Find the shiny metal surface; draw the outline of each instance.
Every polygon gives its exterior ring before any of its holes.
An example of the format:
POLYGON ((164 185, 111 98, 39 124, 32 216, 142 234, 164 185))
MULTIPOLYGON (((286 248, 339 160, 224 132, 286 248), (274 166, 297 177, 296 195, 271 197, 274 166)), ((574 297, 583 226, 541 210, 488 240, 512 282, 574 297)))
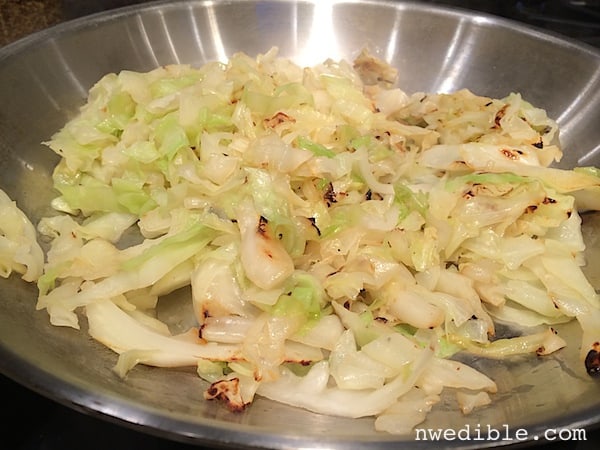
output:
MULTIPOLYGON (((352 59, 365 45, 399 69, 399 85, 407 91, 450 91, 466 87, 477 93, 497 97, 520 91, 528 101, 547 110, 560 123, 565 154, 561 166, 600 164, 600 51, 490 16, 416 3, 361 1, 228 1, 160 2, 122 9, 67 23, 32 36, 0 50, 0 185, 34 221, 50 211, 48 205, 53 195, 50 174, 57 157, 40 144, 76 113, 91 85, 105 73, 124 69, 144 71, 169 62, 198 65, 213 59, 225 60, 235 50, 255 54, 279 45, 281 54, 304 64, 316 63, 327 57, 352 59)), ((434 447, 459 447, 480 448, 499 443, 477 441, 415 442, 413 436, 392 436, 373 433, 371 419, 351 420, 316 415, 260 399, 246 412, 234 415, 215 403, 202 401, 203 382, 190 370, 135 368, 124 382, 111 372, 116 356, 82 332, 49 326, 46 311, 35 311, 37 289, 15 277, 0 280, 0 371, 24 385, 73 408, 180 441, 237 447, 378 449, 434 447)), ((572 324, 559 331, 570 343, 569 349, 542 360, 516 360, 504 364, 472 359, 471 363, 495 379, 500 389, 492 405, 468 416, 449 411, 453 401, 449 396, 433 411, 422 427, 443 428, 527 428, 530 439, 549 428, 594 426, 600 422, 600 383, 588 377, 578 357, 578 324, 572 324)), ((587 271, 597 288, 600 283, 600 242, 598 217, 590 216, 585 222, 591 263, 587 271)))

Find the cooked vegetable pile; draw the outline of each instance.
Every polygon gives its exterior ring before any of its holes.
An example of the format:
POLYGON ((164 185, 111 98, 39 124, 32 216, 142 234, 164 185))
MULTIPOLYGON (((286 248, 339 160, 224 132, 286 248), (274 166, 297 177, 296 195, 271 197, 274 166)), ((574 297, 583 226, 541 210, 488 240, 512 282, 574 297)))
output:
MULTIPOLYGON (((92 89, 80 113, 46 143, 61 159, 54 172, 56 216, 43 218, 36 229, 50 244, 44 261, 31 229, 25 230, 25 244, 11 236, 2 218, 2 239, 19 249, 1 258, 5 277, 14 269, 39 285, 38 309, 46 309, 53 325, 79 328, 84 313, 91 336, 119 354, 115 369, 123 377, 137 364, 166 367, 193 366, 209 384, 204 398, 223 400, 232 410, 244 410, 257 395, 320 413, 351 417, 374 416, 376 430, 405 434, 424 419, 446 388, 454 389, 463 413, 489 403, 498 387, 492 379, 452 357, 461 351, 493 359, 522 354, 547 355, 566 345, 552 325, 576 319, 582 327, 581 363, 600 338, 600 298, 582 272, 584 245, 579 211, 600 208, 600 180, 596 168, 559 169, 549 167, 561 157, 556 123, 516 93, 502 99, 483 98, 465 89, 451 94, 406 93, 394 86, 395 70, 364 51, 353 63, 330 61, 305 69, 278 55, 276 48, 255 58, 238 52, 227 63, 213 62, 197 68, 185 65, 163 66, 145 74, 126 71, 106 75, 92 89), (173 331, 155 312, 165 295, 186 288, 195 314, 187 331, 173 331), (515 337, 495 335, 499 323, 519 326, 515 337)), ((15 206, 14 222, 22 220, 15 206)))

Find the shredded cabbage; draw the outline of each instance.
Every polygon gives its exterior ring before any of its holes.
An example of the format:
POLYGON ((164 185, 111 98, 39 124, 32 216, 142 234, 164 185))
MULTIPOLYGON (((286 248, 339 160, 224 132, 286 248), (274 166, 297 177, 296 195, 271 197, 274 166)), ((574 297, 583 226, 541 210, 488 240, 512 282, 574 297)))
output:
POLYGON ((42 273, 44 262, 44 253, 37 240, 36 228, 15 202, 11 200, 4 190, 0 189, 0 276, 6 278, 10 276, 13 271, 19 273, 25 281, 32 282, 37 280, 42 273))
POLYGON ((499 359, 521 354, 545 355, 566 346, 550 325, 577 319, 583 328, 582 357, 600 338, 600 298, 582 272, 584 246, 579 213, 583 208, 600 209, 600 178, 594 169, 563 170, 549 166, 560 159, 557 123, 517 94, 494 100, 463 90, 450 94, 406 93, 388 83, 396 71, 364 51, 354 63, 330 61, 304 69, 272 50, 255 58, 238 52, 226 63, 213 62, 198 68, 174 64, 143 73, 108 74, 95 84, 79 114, 45 144, 62 157, 54 172, 56 217, 42 219, 37 230, 52 240, 42 275, 33 235, 19 215, 5 220, 7 210, 2 206, 2 242, 10 241, 15 264, 3 262, 4 272, 17 269, 39 283, 39 308, 46 308, 53 324, 79 328, 77 310, 86 314, 91 335, 120 355, 115 370, 123 377, 138 364, 162 366, 195 365, 199 375, 210 383, 204 397, 223 400, 233 411, 246 408, 257 395, 321 413, 353 417, 374 416, 377 430, 407 434, 440 400, 443 389, 454 390, 464 413, 492 402, 497 385, 490 377, 451 358, 459 352, 499 359), (162 296, 189 285, 190 318, 186 330, 172 331, 155 313, 162 296), (527 331, 515 337, 495 338, 498 320, 523 325, 527 331), (133 225, 140 239, 129 245, 124 238, 133 225), (15 234, 9 231, 16 220, 23 228, 15 234))

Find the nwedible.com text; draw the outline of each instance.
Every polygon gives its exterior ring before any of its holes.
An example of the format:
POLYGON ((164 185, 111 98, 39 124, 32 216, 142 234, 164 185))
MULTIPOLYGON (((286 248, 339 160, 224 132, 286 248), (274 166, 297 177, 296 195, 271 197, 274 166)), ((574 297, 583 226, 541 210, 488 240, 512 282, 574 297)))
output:
POLYGON ((415 440, 420 441, 452 441, 456 440, 465 441, 486 441, 519 442, 534 440, 559 441, 583 441, 587 440, 586 430, 582 428, 549 428, 538 434, 532 435, 529 430, 522 428, 511 429, 509 425, 506 424, 499 427, 494 427, 490 425, 480 425, 472 426, 468 424, 458 429, 452 428, 415 428, 415 440))

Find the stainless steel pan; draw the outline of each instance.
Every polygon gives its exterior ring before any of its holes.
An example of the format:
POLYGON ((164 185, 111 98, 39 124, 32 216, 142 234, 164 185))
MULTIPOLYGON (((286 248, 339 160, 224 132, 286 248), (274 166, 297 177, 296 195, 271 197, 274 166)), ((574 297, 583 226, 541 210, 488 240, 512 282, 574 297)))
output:
MULTIPOLYGON (((225 60, 235 50, 255 54, 278 45, 282 54, 304 64, 316 63, 327 57, 352 59, 365 45, 399 69, 399 85, 407 91, 450 91, 466 87, 481 95, 500 97, 516 91, 558 120, 565 154, 562 166, 600 164, 600 51, 495 17, 416 3, 384 1, 251 1, 229 0, 160 2, 131 7, 76 20, 39 33, 0 49, 0 185, 34 221, 50 212, 48 204, 53 195, 50 174, 57 157, 40 144, 76 113, 91 85, 106 73, 126 69, 144 71, 169 62, 199 65, 213 59, 225 60)), ((123 382, 110 371, 117 357, 82 332, 49 326, 46 311, 35 311, 37 289, 15 277, 0 280, 0 371, 22 384, 71 407, 155 434, 182 441, 219 444, 231 447, 385 449, 432 447, 460 447, 479 448, 503 442, 453 440, 442 443, 374 433, 371 419, 349 420, 317 415, 260 399, 244 414, 227 413, 220 405, 202 400, 203 383, 192 371, 138 367, 123 382)), ((569 349, 542 360, 521 359, 505 363, 471 360, 473 364, 497 380, 500 390, 493 405, 466 417, 449 410, 449 402, 443 402, 431 415, 423 427, 487 429, 525 429, 530 441, 549 428, 595 426, 600 420, 600 381, 589 378, 577 356, 578 328, 573 324, 560 331, 571 343, 569 349)), ((600 287, 598 236, 600 224, 593 216, 586 219, 590 263, 588 275, 600 287)))

